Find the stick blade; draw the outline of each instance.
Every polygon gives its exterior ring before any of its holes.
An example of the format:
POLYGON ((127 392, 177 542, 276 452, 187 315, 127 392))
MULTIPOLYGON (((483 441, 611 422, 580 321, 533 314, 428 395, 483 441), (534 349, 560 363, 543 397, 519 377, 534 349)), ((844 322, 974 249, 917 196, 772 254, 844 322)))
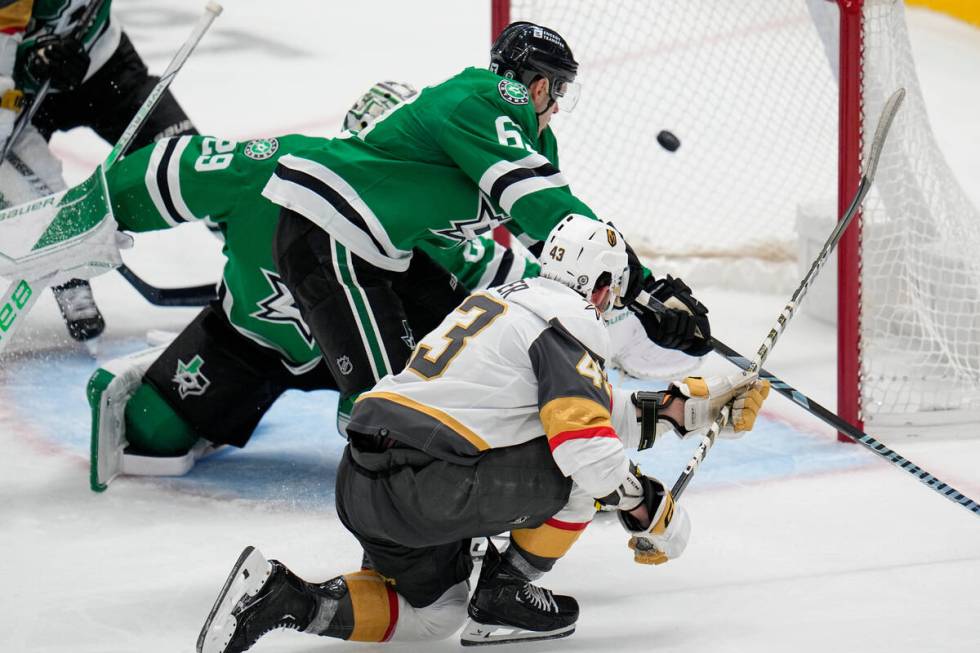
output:
POLYGON ((906 91, 904 87, 899 87, 887 100, 881 112, 865 167, 865 176, 872 181, 889 131, 900 107, 905 99, 906 91))

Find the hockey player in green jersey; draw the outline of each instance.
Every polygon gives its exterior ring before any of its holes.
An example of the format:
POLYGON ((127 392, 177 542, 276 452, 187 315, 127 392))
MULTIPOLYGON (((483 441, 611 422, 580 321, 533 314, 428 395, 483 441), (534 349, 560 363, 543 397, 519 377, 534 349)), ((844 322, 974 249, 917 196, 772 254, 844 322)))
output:
MULTIPOLYGON (((118 473, 180 475, 214 445, 244 446, 262 416, 285 389, 316 390, 338 388, 333 376, 322 362, 321 352, 273 263, 272 242, 280 209, 259 194, 282 155, 307 148, 323 139, 292 135, 238 143, 202 136, 167 139, 132 154, 108 171, 107 182, 114 211, 121 230, 137 232, 165 229, 192 222, 216 223, 223 234, 225 263, 217 301, 204 309, 167 347, 158 347, 107 363, 93 374, 87 390, 92 412, 92 488, 101 491, 118 473)), ((440 261, 439 265, 423 251, 416 252, 414 267, 397 289, 408 298, 405 332, 411 334, 408 319, 416 329, 431 330, 442 318, 429 311, 429 305, 458 304, 470 288, 440 266, 455 266, 467 283, 477 283, 493 275, 503 282, 536 273, 537 265, 529 261, 501 267, 491 239, 443 252, 425 244, 440 261)))
MULTIPOLYGON (((289 136, 238 144, 209 137, 166 140, 134 154, 110 171, 108 183, 116 215, 123 230, 140 231, 167 228, 191 221, 206 220, 219 225, 225 237, 226 263, 219 304, 206 309, 164 350, 160 348, 108 363, 93 375, 88 389, 93 413, 92 488, 100 491, 118 473, 174 475, 186 472, 196 458, 216 444, 244 446, 261 417, 285 388, 332 389, 356 367, 351 357, 338 356, 327 374, 311 331, 277 271, 269 248, 280 210, 258 194, 280 159, 329 144, 323 139, 289 136)), ((409 352, 416 332, 426 333, 471 290, 536 274, 537 265, 496 246, 491 239, 475 237, 490 227, 461 230, 469 242, 437 235, 420 241, 408 271, 393 282, 391 289, 400 299, 399 345, 409 352)), ((396 103, 414 99, 414 89, 390 82, 376 85, 349 114, 346 127, 354 133, 396 103)), ((351 328, 342 315, 335 319, 342 328, 351 328)))
MULTIPOLYGON (((577 64, 566 41, 552 30, 525 22, 508 26, 492 46, 491 70, 470 68, 443 83, 425 90, 356 134, 282 157, 262 195, 283 208, 274 241, 277 270, 292 293, 341 389, 341 411, 348 412, 356 397, 387 374, 400 370, 411 353, 416 334, 405 310, 410 297, 397 290, 413 265, 413 251, 420 243, 457 244, 501 225, 519 232, 524 242, 539 241, 567 214, 598 218, 572 191, 558 167, 557 142, 548 124, 561 105, 570 110, 577 97, 577 64)), ((698 354, 710 349, 707 312, 684 287, 687 304, 665 321, 648 321, 650 337, 661 344, 698 354)), ((631 249, 631 275, 624 301, 630 303, 648 279, 631 249)), ((455 305, 431 303, 431 315, 445 316, 455 305)))
POLYGON ((645 449, 671 429, 682 438, 707 428, 730 401, 734 415, 723 437, 735 437, 751 428, 768 393, 768 384, 747 373, 709 379, 688 377, 659 392, 632 393, 612 388, 603 369, 610 346, 603 316, 625 287, 627 257, 622 236, 613 227, 582 216, 566 216, 551 232, 541 259, 542 276, 471 294, 437 329, 423 337, 404 371, 386 377, 356 403, 348 430, 349 442, 337 472, 337 516, 365 548, 363 569, 322 582, 308 582, 252 547, 246 547, 221 590, 198 638, 197 653, 241 653, 272 629, 290 628, 314 635, 364 642, 430 641, 451 637, 470 615, 460 637, 465 646, 561 638, 574 632, 580 608, 573 597, 556 594, 536 584, 573 546, 595 517, 597 503, 617 511, 637 564, 662 564, 683 554, 691 531, 687 512, 660 480, 643 474, 627 455, 627 449, 645 449), (509 547, 501 554, 491 544, 471 598, 470 538, 509 532, 509 547))
MULTIPOLYGON (((101 491, 118 473, 181 475, 216 444, 245 445, 261 417, 284 390, 291 388, 304 390, 337 389, 336 382, 322 362, 320 351, 274 266, 272 242, 279 209, 259 194, 282 155, 324 142, 320 139, 294 135, 236 143, 205 136, 167 139, 132 154, 108 171, 107 184, 120 229, 137 232, 165 229, 200 221, 219 226, 224 238, 225 265, 217 302, 206 308, 169 344, 106 363, 92 375, 87 389, 92 411, 92 488, 101 491)), ((416 328, 432 329, 430 303, 457 303, 478 284, 498 284, 537 274, 538 264, 497 248, 489 238, 441 249, 425 242, 401 291, 415 301, 408 301, 408 318, 416 328), (440 265, 459 275, 460 286, 440 265)))

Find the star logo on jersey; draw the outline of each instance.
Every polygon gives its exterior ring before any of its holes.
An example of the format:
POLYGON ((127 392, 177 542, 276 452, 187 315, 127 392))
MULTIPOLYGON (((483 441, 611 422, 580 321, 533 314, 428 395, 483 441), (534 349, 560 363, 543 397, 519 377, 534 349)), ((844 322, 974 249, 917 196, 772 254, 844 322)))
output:
POLYGON ((498 85, 498 90, 502 98, 507 102, 514 105, 525 105, 529 103, 529 98, 527 88, 519 82, 509 79, 504 79, 498 85))
POLYGON ((402 320, 404 335, 400 338, 406 345, 410 350, 414 350, 416 346, 416 342, 410 326, 407 320, 402 320))
POLYGON ((272 293, 257 303, 259 310, 252 313, 251 317, 267 322, 291 325, 312 350, 315 346, 315 342, 311 330, 302 318, 298 307, 290 292, 278 274, 265 269, 260 269, 272 289, 272 293))
POLYGON ((458 243, 464 242, 491 231, 497 226, 511 220, 506 214, 497 212, 490 201, 484 194, 480 192, 478 203, 477 215, 473 218, 450 221, 450 227, 443 229, 429 229, 432 233, 458 243))
POLYGON ((201 371, 205 361, 198 355, 195 355, 191 361, 186 363, 179 359, 177 369, 175 375, 172 380, 177 386, 179 395, 182 400, 189 396, 199 396, 204 394, 210 385, 210 381, 201 371))
POLYGON ((256 139, 248 142, 242 152, 248 157, 257 160, 265 160, 270 158, 276 153, 279 148, 278 140, 274 138, 268 139, 256 139))

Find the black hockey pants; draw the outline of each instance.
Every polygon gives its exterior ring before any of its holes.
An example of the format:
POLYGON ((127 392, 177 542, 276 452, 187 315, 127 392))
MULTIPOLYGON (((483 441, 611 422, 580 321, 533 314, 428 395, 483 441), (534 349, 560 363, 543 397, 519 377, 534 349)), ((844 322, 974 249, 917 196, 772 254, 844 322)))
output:
POLYGON ((493 449, 475 457, 470 465, 456 464, 434 458, 424 452, 398 444, 386 449, 378 445, 376 437, 353 433, 338 470, 336 489, 337 513, 342 522, 359 540, 375 570, 394 583, 394 589, 415 607, 426 607, 454 585, 468 578, 472 569, 469 539, 538 526, 561 510, 568 502, 573 482, 558 470, 545 437, 512 447, 493 449))
POLYGON ((295 212, 282 209, 273 246, 273 253, 279 273, 295 299, 341 391, 341 412, 348 414, 354 398, 388 374, 402 371, 415 345, 416 339, 430 332, 468 295, 449 273, 421 251, 415 249, 409 269, 402 273, 380 269, 363 260, 318 226, 295 212))

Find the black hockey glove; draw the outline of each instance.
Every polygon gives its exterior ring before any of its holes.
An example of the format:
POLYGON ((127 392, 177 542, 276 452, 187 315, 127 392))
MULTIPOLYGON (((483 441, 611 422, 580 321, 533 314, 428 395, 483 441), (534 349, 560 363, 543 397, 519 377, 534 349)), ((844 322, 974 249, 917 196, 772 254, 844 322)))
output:
POLYGON ((638 316, 650 340, 661 347, 679 350, 691 356, 703 356, 712 350, 708 309, 691 295, 691 290, 681 279, 668 276, 658 280, 651 277, 644 282, 642 289, 667 306, 668 311, 661 315, 635 306, 631 307, 638 316))
POLYGON ((40 37, 28 46, 22 60, 22 72, 30 86, 40 87, 44 82, 49 80, 53 89, 65 91, 76 89, 82 83, 90 64, 90 58, 81 40, 72 37, 48 34, 40 37))

